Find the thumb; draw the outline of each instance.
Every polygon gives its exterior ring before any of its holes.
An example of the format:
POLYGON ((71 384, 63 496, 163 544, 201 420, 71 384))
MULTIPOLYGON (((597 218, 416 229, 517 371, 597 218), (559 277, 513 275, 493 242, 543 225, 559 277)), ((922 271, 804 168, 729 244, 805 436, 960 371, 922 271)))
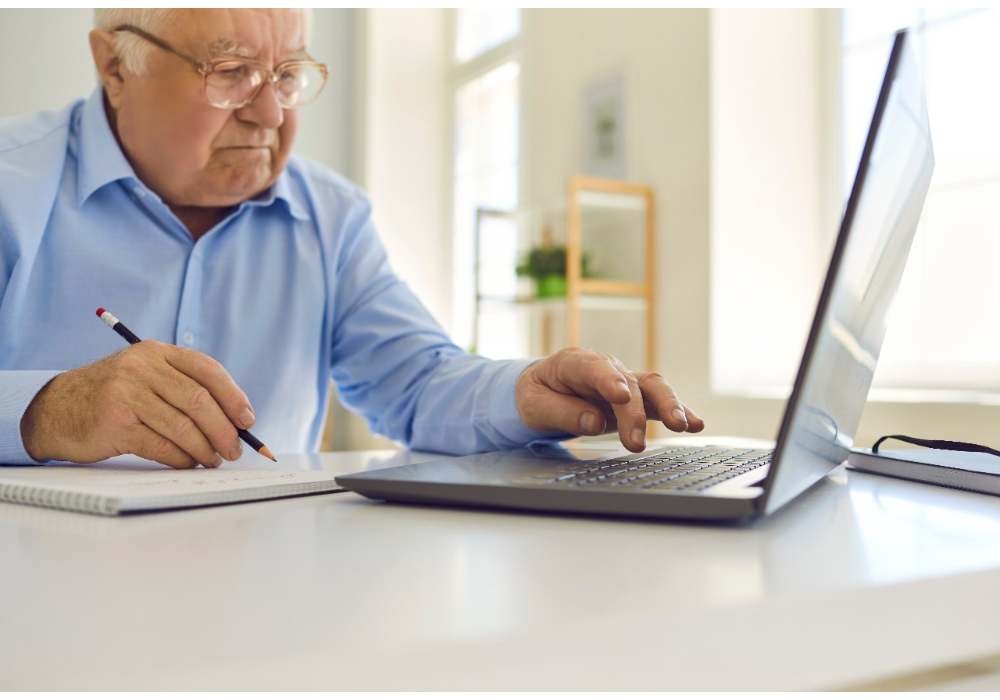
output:
POLYGON ((605 415, 599 407, 580 397, 562 394, 551 389, 539 387, 534 390, 526 393, 518 403, 519 412, 526 426, 532 429, 542 431, 559 431, 581 435, 599 435, 605 431, 607 423, 605 415))

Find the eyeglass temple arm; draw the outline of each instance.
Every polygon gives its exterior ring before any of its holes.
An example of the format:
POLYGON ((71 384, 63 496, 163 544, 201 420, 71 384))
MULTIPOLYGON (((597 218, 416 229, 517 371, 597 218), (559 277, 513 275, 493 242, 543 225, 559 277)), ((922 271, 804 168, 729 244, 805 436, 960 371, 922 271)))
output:
POLYGON ((132 25, 122 25, 113 30, 116 32, 128 32, 133 33, 170 52, 185 60, 195 66, 202 75, 206 75, 209 71, 209 65, 177 50, 165 42, 139 28, 132 25))

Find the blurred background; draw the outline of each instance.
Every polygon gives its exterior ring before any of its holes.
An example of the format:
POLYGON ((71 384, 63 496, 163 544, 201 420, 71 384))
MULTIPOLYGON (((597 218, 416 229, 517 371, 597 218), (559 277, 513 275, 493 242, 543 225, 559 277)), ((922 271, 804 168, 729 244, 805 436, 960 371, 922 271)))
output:
MULTIPOLYGON (((993 10, 375 10, 314 10, 311 53, 330 67, 330 81, 318 101, 304 109, 296 151, 345 174, 366 188, 375 205, 375 219, 397 272, 461 346, 491 357, 537 356, 574 342, 616 352, 634 369, 656 368, 708 422, 710 433, 772 439, 794 377, 832 244, 867 129, 895 29, 912 27, 924 77, 938 166, 857 441, 863 447, 887 432, 988 443, 1000 412, 1000 326, 993 315, 1000 289, 1000 93, 994 88, 1000 61, 1000 13, 993 10)), ((59 108, 92 92, 96 83, 87 41, 91 10, 0 10, 0 58, 7 67, 0 96, 0 118, 59 108)), ((325 448, 357 449, 390 444, 338 406, 331 412, 325 448)))

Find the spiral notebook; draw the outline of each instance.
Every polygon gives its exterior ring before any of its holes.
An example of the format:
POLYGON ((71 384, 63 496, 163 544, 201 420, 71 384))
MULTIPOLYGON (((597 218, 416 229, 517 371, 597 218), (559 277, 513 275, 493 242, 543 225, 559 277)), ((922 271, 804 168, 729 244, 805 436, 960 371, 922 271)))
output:
POLYGON ((177 470, 134 457, 126 457, 92 465, 73 465, 63 464, 28 467, 0 467, 0 501, 40 506, 109 516, 170 509, 199 507, 339 491, 334 473, 328 471, 285 468, 275 464, 228 463, 217 469, 177 470))

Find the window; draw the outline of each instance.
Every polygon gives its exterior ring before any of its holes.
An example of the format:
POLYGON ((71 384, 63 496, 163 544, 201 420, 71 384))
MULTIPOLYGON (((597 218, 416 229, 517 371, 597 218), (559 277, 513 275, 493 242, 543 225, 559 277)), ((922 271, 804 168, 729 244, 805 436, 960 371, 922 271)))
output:
POLYGON ((520 30, 520 13, 518 9, 500 8, 465 8, 456 10, 456 27, 455 58, 458 63, 466 63, 496 46, 517 36, 520 30))
POLYGON ((1000 58, 1000 10, 884 10, 868 7, 838 11, 712 11, 712 387, 720 395, 787 396, 790 390, 842 210, 848 196, 886 66, 894 31, 910 26, 926 91, 937 165, 910 259, 899 290, 871 394, 872 399, 918 401, 992 401, 1000 391, 1000 326, 989 315, 1000 296, 1000 132, 1000 95, 993 87, 1000 58), (733 341, 763 331, 762 338, 750 345, 733 341), (743 284, 750 269, 756 283, 743 284))
POLYGON ((874 397, 926 399, 935 397, 969 400, 980 394, 1000 392, 1000 326, 990 313, 1000 299, 1000 106, 1000 94, 994 88, 1000 57, 1000 12, 992 10, 928 10, 892 11, 861 8, 842 12, 841 91, 843 196, 845 200, 856 168, 895 29, 906 25, 913 29, 918 62, 922 68, 937 164, 919 229, 896 302, 873 389, 874 397))
MULTIPOLYGON (((519 173, 521 64, 518 58, 519 9, 460 9, 455 12, 455 64, 453 72, 453 164, 452 177, 453 275, 453 313, 452 336, 460 346, 473 346, 475 315, 475 262, 477 209, 512 211, 518 206, 519 173)), ((494 294, 512 296, 517 250, 516 225, 495 218, 484 220, 480 237, 480 278, 494 294)), ((501 313, 490 325, 491 335, 500 340, 513 337, 514 317, 501 313), (511 324, 509 332, 502 329, 511 324)), ((501 345, 490 343, 495 355, 517 353, 501 345)))

